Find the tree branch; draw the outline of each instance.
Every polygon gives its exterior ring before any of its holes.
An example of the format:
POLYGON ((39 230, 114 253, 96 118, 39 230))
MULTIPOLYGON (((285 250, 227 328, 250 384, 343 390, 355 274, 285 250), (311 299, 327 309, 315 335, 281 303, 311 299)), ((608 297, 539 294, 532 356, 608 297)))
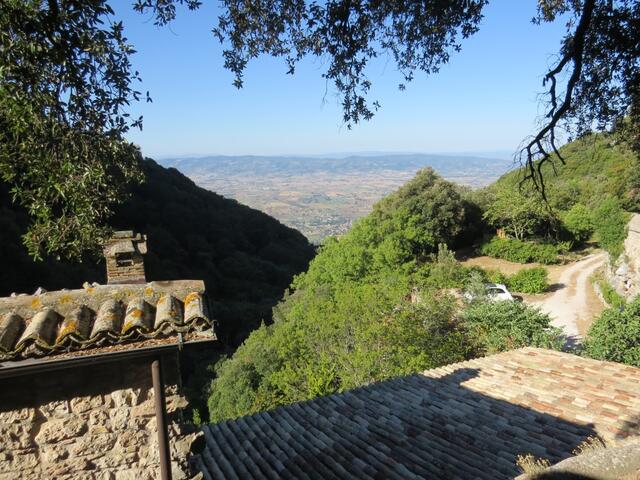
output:
POLYGON ((543 199, 547 202, 544 179, 542 172, 543 165, 551 159, 551 153, 555 154, 564 165, 564 160, 557 147, 555 130, 560 122, 571 108, 574 90, 581 77, 582 70, 585 39, 591 22, 596 0, 585 0, 582 9, 581 15, 573 37, 567 40, 564 53, 558 64, 545 75, 543 82, 544 87, 549 81, 550 108, 545 117, 549 119, 539 131, 519 153, 520 162, 525 164, 528 170, 521 182, 533 181, 535 188, 541 192, 543 199), (557 77, 571 61, 574 65, 567 83, 566 92, 560 102, 556 91, 557 83, 557 77))

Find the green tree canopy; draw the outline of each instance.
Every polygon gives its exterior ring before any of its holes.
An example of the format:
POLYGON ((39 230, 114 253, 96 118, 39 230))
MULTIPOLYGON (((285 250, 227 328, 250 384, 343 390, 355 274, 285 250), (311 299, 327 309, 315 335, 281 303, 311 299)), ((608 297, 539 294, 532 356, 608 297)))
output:
POLYGON ((598 242, 604 249, 608 251, 614 261, 624 250, 624 242, 627 235, 627 230, 628 214, 621 208, 620 203, 616 197, 607 197, 596 209, 593 213, 593 218, 594 228, 598 242))
POLYGON ((624 363, 640 367, 640 296, 627 304, 624 310, 616 307, 605 310, 589 330, 585 344, 585 353, 593 358, 624 363))
POLYGON ((140 125, 140 119, 130 119, 125 108, 140 95, 131 85, 139 78, 128 60, 133 49, 124 36, 122 23, 106 20, 114 12, 104 1, 84 0, 0 0, 0 178, 10 186, 13 199, 26 208, 32 220, 24 240, 31 254, 37 256, 48 252, 77 258, 84 249, 96 246, 106 232, 102 225, 115 203, 121 201, 130 182, 140 179, 138 149, 122 139, 128 128, 140 125))
POLYGON ((280 405, 346 390, 399 375, 403 375, 468 358, 469 344, 453 318, 454 303, 451 297, 428 294, 420 304, 412 304, 405 298, 408 287, 406 276, 391 275, 366 282, 346 281, 332 289, 325 285, 297 292, 274 310, 275 322, 253 332, 232 358, 218 365, 217 376, 212 385, 209 401, 210 420, 215 422, 271 408, 280 405))
POLYGON ((351 230, 342 238, 328 240, 322 248, 322 253, 312 261, 309 271, 295 281, 296 288, 316 284, 338 283, 347 279, 355 280, 386 271, 409 270, 416 262, 427 260, 431 254, 437 252, 439 244, 454 245, 464 237, 468 204, 464 201, 454 185, 438 176, 431 168, 420 170, 415 177, 398 190, 376 204, 371 214, 355 223, 351 230))
POLYGON ((553 223, 553 216, 541 201, 538 192, 521 189, 517 183, 505 181, 498 183, 494 186, 490 202, 484 214, 485 220, 495 227, 504 229, 506 233, 520 240, 535 233, 541 228, 553 223))
POLYGON ((560 349, 563 344, 560 330, 552 326, 550 317, 537 309, 520 302, 510 301, 481 301, 472 304, 462 312, 462 318, 471 338, 475 341, 480 352, 488 354, 509 350, 526 346, 535 346, 545 348, 560 349))
POLYGON ((593 218, 592 212, 583 204, 576 203, 567 211, 562 214, 562 221, 565 227, 577 242, 585 242, 590 238, 594 231, 593 218))

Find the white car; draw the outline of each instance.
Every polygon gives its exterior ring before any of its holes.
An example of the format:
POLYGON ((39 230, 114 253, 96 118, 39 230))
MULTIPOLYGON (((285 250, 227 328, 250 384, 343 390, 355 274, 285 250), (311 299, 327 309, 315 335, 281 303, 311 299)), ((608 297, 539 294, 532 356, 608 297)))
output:
MULTIPOLYGON (((486 298, 491 301, 514 301, 515 299, 512 295, 508 290, 506 286, 502 284, 490 283, 485 285, 485 290, 486 298)), ((462 297, 467 301, 471 301, 476 300, 477 296, 470 292, 465 292, 462 297)))
POLYGON ((487 296, 490 300, 495 301, 512 301, 515 299, 504 284, 499 284, 491 283, 486 285, 486 290, 487 296))

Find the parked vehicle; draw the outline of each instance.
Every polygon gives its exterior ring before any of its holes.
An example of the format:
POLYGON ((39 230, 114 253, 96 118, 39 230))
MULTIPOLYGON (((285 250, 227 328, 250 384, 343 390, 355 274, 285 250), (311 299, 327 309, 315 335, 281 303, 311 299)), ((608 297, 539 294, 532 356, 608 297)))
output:
MULTIPOLYGON (((504 284, 490 283, 485 284, 485 294, 487 298, 491 301, 514 301, 516 300, 504 284)), ((470 292, 463 293, 463 298, 468 301, 474 300, 480 295, 475 295, 470 292)))
POLYGON ((513 301, 514 297, 512 295, 504 284, 496 284, 492 283, 486 285, 486 289, 487 295, 491 301, 513 301))

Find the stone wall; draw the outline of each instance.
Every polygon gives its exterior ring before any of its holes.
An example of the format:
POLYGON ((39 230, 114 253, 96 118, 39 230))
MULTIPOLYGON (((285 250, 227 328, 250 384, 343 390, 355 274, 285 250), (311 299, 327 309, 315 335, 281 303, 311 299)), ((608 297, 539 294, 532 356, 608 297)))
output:
MULTIPOLYGON (((109 363, 86 367, 78 367, 25 377, 0 380, 0 480, 23 478, 36 479, 63 479, 142 480, 159 478, 159 460, 150 363, 149 358, 136 361, 109 363)), ((181 431, 181 408, 187 403, 178 395, 177 366, 175 357, 164 357, 163 362, 169 424, 173 479, 186 478, 188 453, 194 436, 181 431)))
POLYGON ((609 265, 607 271, 608 281, 616 290, 620 294, 629 299, 634 297, 640 294, 640 214, 634 214, 631 219, 628 225, 628 232, 627 237, 624 243, 624 252, 614 265, 609 265))

